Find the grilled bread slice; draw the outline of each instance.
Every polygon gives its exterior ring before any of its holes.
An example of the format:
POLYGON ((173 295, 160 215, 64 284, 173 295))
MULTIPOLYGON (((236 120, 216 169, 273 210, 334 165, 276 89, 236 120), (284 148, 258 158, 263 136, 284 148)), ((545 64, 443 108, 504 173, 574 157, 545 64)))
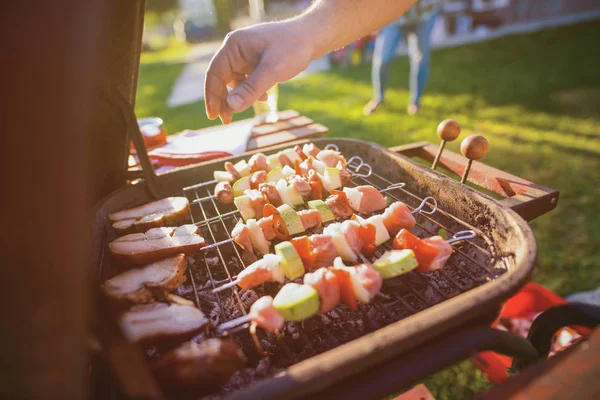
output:
POLYGON ((183 197, 170 197, 139 206, 115 212, 109 214, 109 218, 118 235, 121 235, 138 232, 144 232, 152 228, 173 225, 187 221, 189 217, 189 202, 187 198, 183 197))
POLYGON ((185 254, 179 254, 174 257, 167 258, 150 264, 142 268, 129 270, 118 275, 106 281, 103 286, 103 290, 108 297, 116 302, 129 305, 134 304, 150 303, 157 299, 164 299, 167 294, 176 289, 185 282, 186 278, 185 274, 188 266, 187 260, 185 254))

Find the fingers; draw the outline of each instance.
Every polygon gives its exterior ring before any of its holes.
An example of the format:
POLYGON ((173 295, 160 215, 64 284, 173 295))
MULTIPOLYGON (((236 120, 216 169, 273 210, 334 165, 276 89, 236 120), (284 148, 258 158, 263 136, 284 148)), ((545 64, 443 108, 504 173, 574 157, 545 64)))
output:
POLYGON ((219 116, 223 124, 229 124, 232 120, 232 112, 231 110, 228 106, 226 102, 227 93, 228 93, 226 86, 223 90, 221 95, 220 114, 219 116))
MULTIPOLYGON (((243 81, 243 79, 236 79, 228 84, 233 89, 237 88, 243 81)), ((263 93, 258 99, 260 101, 267 101, 268 99, 268 95, 267 93, 263 93)))
POLYGON ((249 77, 237 85, 238 86, 227 95, 227 104, 232 111, 239 112, 244 110, 251 106, 254 102, 265 96, 267 90, 277 83, 273 78, 272 67, 266 62, 261 62, 249 76, 249 77))
POLYGON ((205 76, 204 94, 206 113, 209 119, 213 120, 219 116, 222 111, 221 106, 227 95, 226 85, 235 78, 232 67, 229 62, 225 51, 222 47, 213 58, 210 63, 205 76))

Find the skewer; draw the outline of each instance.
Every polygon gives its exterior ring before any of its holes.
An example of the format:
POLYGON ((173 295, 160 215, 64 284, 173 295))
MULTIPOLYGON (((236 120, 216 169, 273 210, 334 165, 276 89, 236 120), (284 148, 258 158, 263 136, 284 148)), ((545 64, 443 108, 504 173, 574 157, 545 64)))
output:
MULTIPOLYGON (((419 207, 412 211, 413 214, 419 212, 429 215, 434 214, 437 210, 437 203, 433 197, 426 197, 422 202, 419 207), (421 211, 424 207, 431 199, 434 203, 434 205, 430 211, 421 211)), ((466 230, 458 232, 451 238, 446 241, 451 244, 459 241, 466 240, 476 237, 476 232, 470 230, 466 230)), ((232 281, 215 288, 211 292, 216 293, 235 287, 239 282, 238 278, 232 281)), ((369 261, 362 254, 359 254, 364 263, 369 261)), ((229 239, 219 243, 219 244, 227 243, 233 241, 233 239, 229 239)))
MULTIPOLYGON (((236 209, 218 216, 212 217, 196 223, 196 226, 203 226, 217 220, 230 216, 234 215, 239 214, 239 210, 236 209)), ((389 186, 383 189, 379 190, 382 193, 395 189, 399 189, 404 187, 406 183, 397 183, 389 186)), ((434 204, 432 207, 433 211, 425 212, 423 211, 424 214, 429 215, 433 214, 437 209, 437 203, 435 199, 431 197, 425 198, 431 200, 434 204)), ((190 204, 195 204, 199 202, 199 200, 212 198, 215 196, 211 196, 203 198, 194 201, 190 204)), ((421 204, 416 210, 420 211, 424 208, 425 204, 421 202, 421 204)), ((368 165, 369 164, 363 164, 368 165)))
MULTIPOLYGON (((192 185, 187 187, 184 187, 183 190, 185 192, 189 190, 191 190, 217 183, 217 181, 213 179, 214 180, 207 181, 197 184, 192 185)), ((329 144, 325 146, 324 150, 330 150, 339 151, 339 149, 337 145, 333 144, 329 144)), ((360 157, 355 156, 359 159, 360 157)), ((349 161, 348 164, 350 163, 349 161)))
POLYGON ((461 183, 465 183, 467 179, 471 167, 474 160, 478 160, 484 157, 487 153, 489 149, 489 144, 487 140, 483 136, 479 135, 471 135, 464 139, 461 145, 461 153, 469 160, 464 171, 463 175, 461 179, 461 183))
MULTIPOLYGON (((356 167, 353 176, 363 178, 367 178, 371 176, 372 172, 372 167, 368 164, 363 161, 361 157, 357 156, 353 156, 347 163, 348 167, 353 161, 357 161, 360 163, 356 167), (359 173, 358 171, 363 168, 367 169, 365 173, 359 173)), ((211 195, 196 199, 190 202, 190 206, 196 204, 214 199, 216 199, 216 195, 211 195)), ((195 185, 183 189, 185 191, 199 186, 195 185)), ((217 183, 213 179, 212 183, 217 183)), ((199 185, 207 184, 205 182, 199 185)))
POLYGON ((438 125, 437 130, 438 137, 442 140, 438 151, 431 168, 435 170, 439 162, 440 158, 445 146, 448 141, 453 141, 461 134, 461 129, 459 125, 456 121, 449 119, 443 121, 438 125))
MULTIPOLYGON (((249 314, 243 316, 224 323, 217 327, 217 331, 220 335, 236 327, 252 322, 249 314)), ((451 238, 446 241, 451 244, 461 241, 471 239, 477 236, 475 232, 471 230, 458 231, 452 238, 451 238)), ((360 254, 359 257, 364 264, 369 262, 364 255, 360 254)), ((221 289, 220 287, 214 290, 221 289)))

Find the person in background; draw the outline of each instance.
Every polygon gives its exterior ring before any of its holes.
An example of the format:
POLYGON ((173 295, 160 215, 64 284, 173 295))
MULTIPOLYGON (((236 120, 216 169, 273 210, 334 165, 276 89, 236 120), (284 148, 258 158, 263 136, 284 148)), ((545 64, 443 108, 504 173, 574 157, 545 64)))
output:
POLYGON ((267 100, 266 92, 277 83, 287 81, 300 73, 307 67, 309 62, 324 55, 333 50, 340 48, 389 24, 403 14, 414 4, 416 0, 316 0, 308 10, 296 17, 287 20, 260 24, 232 32, 226 37, 222 45, 211 61, 207 70, 204 89, 206 113, 209 119, 219 118, 226 124, 231 122, 233 113, 247 110, 256 100, 267 100))
POLYGON ((398 44, 405 36, 408 41, 410 65, 410 75, 409 79, 410 97, 407 112, 412 115, 418 113, 420 106, 420 100, 425 88, 429 71, 429 63, 431 48, 430 41, 431 35, 435 22, 440 10, 440 1, 432 0, 420 0, 403 15, 395 21, 381 29, 376 39, 372 62, 372 83, 374 96, 363 109, 364 115, 369 115, 375 112, 384 102, 387 85, 390 63, 395 55, 398 44))

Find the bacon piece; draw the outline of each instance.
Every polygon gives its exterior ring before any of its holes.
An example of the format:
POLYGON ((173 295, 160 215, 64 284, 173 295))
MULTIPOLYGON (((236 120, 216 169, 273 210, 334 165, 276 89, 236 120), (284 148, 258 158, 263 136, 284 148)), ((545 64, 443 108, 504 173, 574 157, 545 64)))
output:
POLYGON ((278 207, 283 204, 279 193, 274 183, 269 182, 267 183, 262 183, 258 186, 260 191, 270 204, 275 205, 273 206, 278 207))
POLYGON ((304 229, 307 230, 321 225, 322 221, 321 215, 319 211, 314 209, 308 209, 306 210, 302 210, 297 212, 302 222, 304 229))
POLYGON ((440 236, 435 236, 423 239, 422 241, 427 244, 432 246, 438 249, 439 253, 431 262, 427 269, 428 271, 433 270, 441 269, 446 263, 452 254, 453 250, 452 246, 443 238, 440 236))
POLYGON ((319 312, 321 313, 325 313, 335 308, 340 301, 340 287, 335 273, 326 268, 320 268, 312 273, 306 273, 304 277, 304 284, 311 286, 318 292, 320 298, 321 304, 319 312))
POLYGON ((250 197, 250 205, 254 208, 256 215, 256 219, 262 218, 263 214, 264 207, 267 202, 260 191, 255 189, 250 190, 246 190, 244 193, 250 197))
POLYGON ((302 149, 299 145, 295 145, 294 148, 294 150, 298 155, 301 159, 301 160, 305 160, 309 157, 305 154, 304 154, 302 149))
POLYGON ((250 187, 253 189, 259 189, 260 184, 261 184, 265 183, 267 178, 267 174, 266 172, 261 170, 262 171, 257 171, 252 174, 250 178, 250 187))
POLYGON ((277 311, 273 305, 273 298, 270 296, 264 296, 259 299, 251 306, 249 315, 250 315, 251 320, 259 326, 267 331, 273 331, 282 329, 284 324, 284 319, 277 311))
POLYGON ((360 300, 368 302, 374 298, 381 290, 382 284, 383 283, 381 275, 375 268, 367 264, 361 264, 351 268, 355 269, 352 275, 355 290, 359 290, 358 286, 368 293, 368 297, 360 300))
POLYGON ((293 185, 296 190, 301 196, 305 201, 310 200, 312 189, 307 179, 301 176, 297 175, 292 175, 288 180, 289 183, 293 185))
POLYGON ((349 204, 348 199, 345 193, 342 191, 331 190, 331 194, 325 201, 325 202, 336 217, 348 217, 352 215, 353 211, 349 204))
POLYGON ((231 233, 233 240, 245 250, 252 253, 254 252, 250 235, 249 231, 245 224, 240 220, 233 229, 231 233))
POLYGON ((318 234, 312 234, 309 238, 314 258, 314 267, 324 267, 329 266, 333 264, 333 260, 337 257, 337 253, 332 237, 328 235, 318 234))
POLYGON ((332 150, 322 150, 316 155, 317 160, 324 162, 327 166, 332 168, 337 166, 341 162, 343 167, 347 166, 346 165, 346 160, 343 155, 339 152, 332 150))
POLYGON ((390 236, 396 235, 401 229, 412 230, 416 225, 416 221, 408 206, 404 202, 398 201, 393 203, 388 207, 386 209, 382 215, 384 224, 390 236))
POLYGON ((252 156, 248 162, 249 171, 251 174, 256 172, 259 171, 268 171, 269 169, 267 161, 267 157, 263 154, 261 153, 257 153, 252 156))
POLYGON ((231 182, 223 181, 216 184, 214 193, 217 201, 224 204, 230 204, 233 202, 233 198, 232 187, 230 183, 231 182))
POLYGON ((346 193, 351 208, 356 211, 363 214, 367 214, 377 210, 381 210, 387 207, 387 202, 384 196, 374 187, 370 185, 362 185, 352 188, 344 188, 344 192, 346 193))
POLYGON ((232 181, 235 182, 241 178, 241 176, 239 172, 237 171, 232 163, 228 161, 224 163, 224 167, 226 171, 230 173, 232 177, 232 181))
POLYGON ((345 239, 348 244, 352 250, 355 254, 360 255, 363 244, 359 233, 360 229, 360 224, 357 222, 348 220, 343 222, 340 226, 345 239))
POLYGON ((270 241, 276 237, 276 235, 275 231, 273 227, 274 223, 274 216, 270 215, 272 216, 264 217, 262 218, 257 221, 257 223, 259 227, 262 231, 266 240, 270 241))

